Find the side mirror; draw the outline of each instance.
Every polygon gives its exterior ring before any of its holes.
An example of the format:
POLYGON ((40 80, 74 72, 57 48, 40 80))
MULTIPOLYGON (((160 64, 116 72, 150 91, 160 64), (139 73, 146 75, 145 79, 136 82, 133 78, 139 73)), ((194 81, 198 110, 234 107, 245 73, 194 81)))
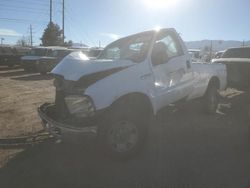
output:
POLYGON ((151 59, 153 65, 157 65, 162 64, 167 61, 168 58, 167 49, 166 45, 162 42, 157 42, 159 43, 155 43, 152 50, 151 59))

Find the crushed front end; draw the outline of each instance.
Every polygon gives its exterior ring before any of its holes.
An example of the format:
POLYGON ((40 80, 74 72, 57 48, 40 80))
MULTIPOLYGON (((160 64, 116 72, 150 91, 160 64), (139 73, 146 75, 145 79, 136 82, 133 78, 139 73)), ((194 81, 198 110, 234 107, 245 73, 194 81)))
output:
POLYGON ((82 134, 90 136, 97 136, 97 130, 102 118, 103 111, 96 111, 93 103, 90 97, 84 95, 84 87, 78 87, 78 83, 75 81, 70 81, 64 80, 62 76, 55 76, 54 84, 56 88, 56 94, 54 103, 46 103, 42 105, 38 108, 38 113, 42 121, 44 128, 51 133, 56 136, 60 136, 66 134, 82 134))

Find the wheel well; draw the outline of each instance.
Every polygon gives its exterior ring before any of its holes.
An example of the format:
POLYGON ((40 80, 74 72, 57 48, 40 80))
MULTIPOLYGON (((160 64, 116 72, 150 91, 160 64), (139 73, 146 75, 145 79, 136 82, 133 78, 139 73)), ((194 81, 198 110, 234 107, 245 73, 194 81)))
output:
POLYGON ((218 77, 215 76, 211 78, 209 82, 205 93, 204 96, 206 95, 210 87, 215 85, 217 88, 218 90, 220 87, 220 82, 218 77))
POLYGON ((213 85, 215 85, 219 90, 220 86, 220 82, 218 77, 215 76, 211 78, 208 85, 208 88, 213 85))
POLYGON ((128 105, 133 107, 133 110, 142 110, 144 113, 149 114, 153 114, 153 108, 150 100, 149 97, 142 93, 130 93, 128 94, 127 94, 118 98, 111 106, 111 107, 117 105, 117 104, 124 105, 128 105))

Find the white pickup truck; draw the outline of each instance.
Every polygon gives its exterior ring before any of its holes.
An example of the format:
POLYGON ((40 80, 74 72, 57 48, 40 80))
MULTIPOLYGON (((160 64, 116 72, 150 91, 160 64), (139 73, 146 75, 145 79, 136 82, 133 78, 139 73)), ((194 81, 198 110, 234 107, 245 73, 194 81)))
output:
POLYGON ((216 111, 218 104, 218 91, 226 88, 226 67, 222 64, 212 64, 192 63, 186 47, 184 43, 178 34, 174 29, 162 29, 158 31, 148 31, 132 35, 118 40, 108 45, 99 56, 96 60, 86 60, 84 55, 79 52, 72 53, 65 58, 53 69, 52 73, 55 77, 54 84, 56 88, 56 96, 55 103, 46 103, 38 108, 38 113, 42 120, 44 127, 52 133, 69 134, 79 134, 95 135, 106 150, 115 157, 127 157, 133 155, 138 151, 145 139, 149 122, 149 118, 156 114, 159 110, 168 105, 183 101, 199 98, 204 99, 204 106, 207 111, 211 113, 216 111))

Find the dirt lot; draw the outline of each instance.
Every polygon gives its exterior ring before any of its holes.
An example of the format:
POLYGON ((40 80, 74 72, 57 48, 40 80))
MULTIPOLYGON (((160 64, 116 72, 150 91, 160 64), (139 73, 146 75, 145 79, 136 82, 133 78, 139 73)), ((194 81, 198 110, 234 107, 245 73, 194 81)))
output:
MULTIPOLYGON (((144 152, 135 159, 124 162, 115 162, 104 157, 96 148, 94 143, 90 140, 81 139, 78 143, 72 143, 64 142, 60 144, 52 144, 46 143, 24 150, 0 150, 0 187, 102 187, 128 187, 187 188, 195 187, 228 188, 245 188, 250 186, 250 147, 248 137, 248 128, 250 124, 250 92, 242 92, 231 89, 221 93, 223 97, 219 112, 213 116, 204 114, 201 110, 199 102, 190 102, 184 106, 177 109, 163 109, 151 123, 149 139, 144 152), (12 158, 8 164, 5 163, 12 158)), ((0 66, 0 137, 29 134, 41 129, 40 121, 36 112, 36 107, 46 101, 52 101, 54 97, 54 90, 52 84, 52 78, 48 76, 41 76, 37 74, 28 74, 20 69, 8 69, 0 66)))
MULTIPOLYGON (((52 77, 48 76, 41 76, 37 74, 30 74, 25 72, 21 69, 10 69, 6 67, 0 67, 0 138, 1 138, 31 134, 41 129, 40 119, 38 117, 36 112, 36 108, 46 100, 53 101, 54 93, 52 81, 52 77)), ((4 165, 8 158, 13 156, 13 155, 22 150, 0 150, 0 166, 4 165)))

